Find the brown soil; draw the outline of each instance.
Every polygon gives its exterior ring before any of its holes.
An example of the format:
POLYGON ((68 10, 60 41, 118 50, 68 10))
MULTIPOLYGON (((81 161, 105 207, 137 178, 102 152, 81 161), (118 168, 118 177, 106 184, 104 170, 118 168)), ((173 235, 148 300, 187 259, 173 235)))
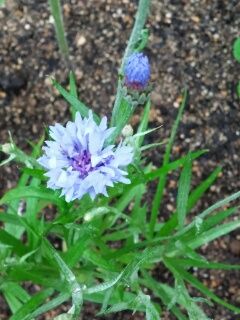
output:
MULTIPOLYGON (((151 34, 146 52, 150 57, 152 68, 152 81, 154 85, 151 121, 151 127, 163 125, 151 140, 162 140, 167 137, 179 105, 179 96, 184 86, 188 86, 190 95, 189 100, 174 150, 174 157, 178 157, 190 149, 207 148, 211 151, 194 165, 194 183, 205 177, 217 165, 223 165, 223 175, 197 208, 202 208, 240 189, 240 167, 239 163, 240 145, 240 116, 239 101, 236 95, 236 85, 239 79, 239 67, 232 57, 232 43, 239 33, 240 18, 239 14, 240 6, 238 0, 196 0, 192 1, 182 0, 153 0, 148 25, 151 34)), ((54 122, 64 122, 70 117, 68 106, 51 87, 48 76, 54 74, 58 81, 67 86, 68 71, 60 57, 55 39, 54 29, 47 2, 42 0, 7 0, 4 8, 0 10, 0 71, 0 143, 7 142, 9 130, 17 144, 25 150, 29 150, 28 140, 35 141, 42 133, 45 127, 54 122)), ((81 99, 101 115, 110 114, 116 88, 117 71, 133 22, 137 1, 125 0, 120 2, 116 0, 71 0, 63 2, 64 18, 70 46, 71 60, 74 65, 81 99)), ((239 273, 218 271, 196 271, 201 279, 220 296, 236 305, 240 303, 239 273)), ((201 250, 208 260, 240 263, 240 235, 238 231, 215 241, 201 250)), ((2 192, 14 185, 18 171, 15 164, 0 170, 0 183, 2 192)), ((202 306, 213 320, 238 320, 238 316, 218 306, 210 307, 202 306)), ((174 174, 169 183, 167 215, 173 212, 176 198, 176 187, 174 174)), ((101 319, 144 319, 140 314, 121 313, 101 319)), ((95 307, 87 303, 83 319, 94 319, 95 307)), ((156 166, 161 163, 163 148, 153 152, 153 159, 156 166)), ((7 319, 8 310, 1 298, 0 305, 0 319, 7 319)), ((168 273, 165 277, 159 275, 160 281, 168 281, 168 273)), ((167 313, 162 319, 175 319, 167 313)), ((43 319, 50 319, 53 315, 46 315, 43 319)), ((137 115, 134 120, 139 120, 137 115)))

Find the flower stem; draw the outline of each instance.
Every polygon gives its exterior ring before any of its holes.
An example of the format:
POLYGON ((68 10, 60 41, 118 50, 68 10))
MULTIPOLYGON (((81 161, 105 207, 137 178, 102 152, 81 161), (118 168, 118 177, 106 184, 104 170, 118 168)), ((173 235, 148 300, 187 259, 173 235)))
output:
POLYGON ((69 50, 67 41, 64 28, 62 12, 61 7, 60 0, 49 0, 49 2, 51 10, 52 15, 54 19, 54 22, 57 40, 59 47, 60 50, 64 58, 68 61, 69 59, 69 50))
POLYGON ((126 60, 133 50, 135 45, 139 39, 140 38, 142 29, 143 29, 148 15, 150 3, 150 0, 140 0, 139 3, 137 12, 134 26, 127 45, 122 61, 119 72, 120 76, 118 82, 118 84, 116 98, 113 109, 111 123, 112 126, 116 126, 116 124, 120 115, 121 110, 121 104, 123 95, 122 90, 122 82, 121 77, 126 60))

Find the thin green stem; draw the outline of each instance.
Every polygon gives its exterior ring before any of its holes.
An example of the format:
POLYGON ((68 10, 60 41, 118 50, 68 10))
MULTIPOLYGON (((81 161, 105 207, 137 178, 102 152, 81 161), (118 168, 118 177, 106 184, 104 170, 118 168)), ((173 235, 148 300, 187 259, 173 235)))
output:
POLYGON ((60 0, 49 0, 49 2, 51 10, 52 15, 54 19, 54 23, 55 27, 57 40, 58 42, 59 48, 64 58, 68 61, 69 57, 69 50, 67 41, 64 28, 63 19, 62 13, 60 0))
MULTIPOLYGON (((157 221, 157 218, 163 195, 166 183, 167 178, 167 174, 162 174, 160 178, 158 183, 157 190, 154 197, 153 202, 149 226, 149 234, 150 238, 152 238, 154 233, 155 225, 157 221)), ((169 140, 167 145, 166 148, 163 161, 163 166, 167 165, 169 162, 172 148, 176 135, 179 124, 183 114, 184 108, 186 104, 187 94, 187 90, 185 90, 184 93, 183 98, 177 117, 173 126, 169 140)))
MULTIPOLYGON (((137 12, 134 26, 130 37, 123 57, 119 72, 120 75, 122 75, 124 66, 129 55, 133 50, 135 45, 139 39, 140 38, 142 29, 143 29, 148 15, 150 3, 150 0, 140 0, 139 3, 137 12)), ((122 82, 121 77, 119 77, 117 91, 116 98, 113 109, 112 116, 111 124, 112 126, 116 126, 118 116, 123 94, 122 91, 122 82)))

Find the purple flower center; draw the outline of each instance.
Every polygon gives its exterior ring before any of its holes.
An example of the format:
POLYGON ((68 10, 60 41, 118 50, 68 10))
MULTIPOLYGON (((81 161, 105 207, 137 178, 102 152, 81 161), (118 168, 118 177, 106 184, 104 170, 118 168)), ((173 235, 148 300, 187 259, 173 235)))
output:
POLYGON ((93 170, 94 169, 91 165, 91 157, 90 153, 86 150, 83 151, 83 152, 71 158, 71 164, 74 170, 78 171, 79 172, 81 177, 83 178, 87 176, 89 172, 93 170))
POLYGON ((100 168, 101 167, 109 164, 112 159, 113 161, 114 156, 112 155, 111 155, 104 159, 100 162, 94 167, 92 167, 91 162, 91 155, 89 151, 85 150, 82 153, 78 154, 70 159, 71 163, 72 166, 74 170, 79 172, 81 178, 85 178, 88 174, 90 172, 100 168))

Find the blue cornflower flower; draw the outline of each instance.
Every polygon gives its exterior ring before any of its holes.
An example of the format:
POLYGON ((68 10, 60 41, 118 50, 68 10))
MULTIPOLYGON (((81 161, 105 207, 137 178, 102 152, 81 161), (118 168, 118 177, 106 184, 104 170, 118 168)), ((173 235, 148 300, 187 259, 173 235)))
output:
POLYGON ((128 184, 131 181, 125 177, 128 173, 123 169, 133 161, 133 147, 126 146, 121 143, 116 147, 114 145, 104 146, 104 143, 114 130, 114 128, 107 129, 107 118, 104 116, 98 126, 93 119, 91 110, 88 117, 82 118, 78 112, 74 122, 69 121, 64 128, 60 123, 50 127, 50 135, 53 140, 45 142, 46 146, 43 147, 44 155, 37 160, 47 171, 45 174, 49 179, 46 186, 54 190, 61 189, 61 196, 65 196, 67 202, 77 199, 81 199, 85 194, 89 194, 93 200, 98 193, 107 196, 107 186, 112 187, 114 183, 120 182, 128 184))
POLYGON ((128 88, 135 90, 143 90, 147 85, 150 78, 150 66, 149 61, 147 56, 146 56, 142 53, 134 53, 129 56, 129 57, 124 68, 125 83, 128 88))

